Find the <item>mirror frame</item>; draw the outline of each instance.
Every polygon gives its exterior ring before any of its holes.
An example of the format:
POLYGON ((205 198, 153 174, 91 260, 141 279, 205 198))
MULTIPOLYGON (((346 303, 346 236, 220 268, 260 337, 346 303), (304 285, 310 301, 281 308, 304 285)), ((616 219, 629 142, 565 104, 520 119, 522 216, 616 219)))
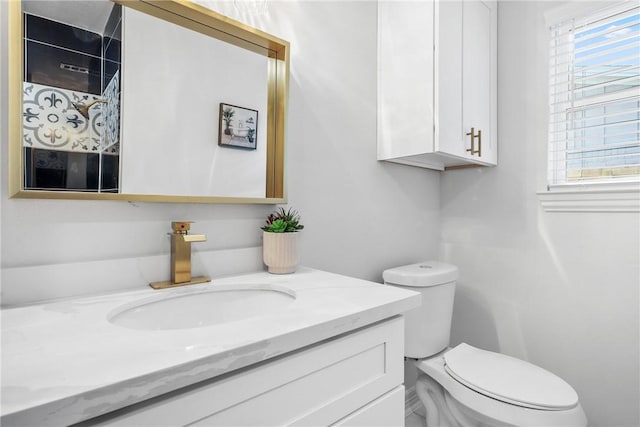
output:
POLYGON ((24 160, 22 142, 22 119, 23 43, 24 33, 21 1, 9 1, 9 105, 8 178, 10 198, 94 200, 113 200, 147 202, 192 203, 286 204, 285 157, 285 142, 289 76, 290 46, 288 42, 186 0, 111 0, 117 3, 240 47, 271 58, 268 69, 267 148, 266 198, 134 194, 116 193, 96 193, 60 190, 24 190, 24 160))

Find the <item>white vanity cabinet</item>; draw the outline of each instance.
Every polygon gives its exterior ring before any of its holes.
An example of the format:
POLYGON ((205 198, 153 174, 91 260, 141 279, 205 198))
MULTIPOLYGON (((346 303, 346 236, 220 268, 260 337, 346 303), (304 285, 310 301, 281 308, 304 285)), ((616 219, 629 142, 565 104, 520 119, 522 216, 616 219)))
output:
POLYGON ((379 0, 378 5, 378 159, 439 170, 474 165, 492 166, 497 164, 497 54, 497 4, 493 1, 472 0, 468 1, 416 2, 379 0))
POLYGON ((146 285, 127 291, 53 301, 2 310, 2 378, 0 424, 6 426, 110 425, 115 426, 276 426, 287 425, 398 426, 404 422, 403 354, 404 324, 402 314, 420 305, 420 293, 300 266, 294 275, 273 275, 263 271, 217 278, 212 282, 156 291, 146 285), (286 303, 258 313, 251 309, 238 318, 215 317, 214 322, 198 313, 197 307, 221 310, 222 305, 211 303, 230 292, 242 302, 248 297, 247 291, 263 291, 265 309, 273 302, 274 292, 285 293, 286 303), (114 324, 117 313, 161 301, 168 311, 152 311, 152 317, 177 319, 188 314, 201 319, 197 325, 173 324, 114 324))
POLYGON ((398 426, 404 423, 403 351, 403 319, 398 316, 390 319, 259 364, 181 389, 95 419, 87 421, 81 425, 120 426, 183 426, 268 426, 285 425, 398 426))

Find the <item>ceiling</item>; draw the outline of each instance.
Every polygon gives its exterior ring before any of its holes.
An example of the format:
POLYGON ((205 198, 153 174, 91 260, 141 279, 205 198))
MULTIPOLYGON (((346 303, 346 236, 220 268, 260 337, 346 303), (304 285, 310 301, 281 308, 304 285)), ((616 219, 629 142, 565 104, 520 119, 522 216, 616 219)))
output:
POLYGON ((103 34, 110 13, 114 3, 109 0, 68 0, 62 1, 40 0, 22 0, 22 6, 24 12, 32 14, 101 34, 103 34))

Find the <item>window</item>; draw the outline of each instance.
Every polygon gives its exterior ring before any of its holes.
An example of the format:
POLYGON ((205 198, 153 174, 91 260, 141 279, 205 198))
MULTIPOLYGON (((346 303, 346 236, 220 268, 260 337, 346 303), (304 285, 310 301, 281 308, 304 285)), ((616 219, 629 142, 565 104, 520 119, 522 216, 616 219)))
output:
POLYGON ((622 3, 581 16, 576 16, 551 26, 550 59, 550 111, 548 173, 549 187, 582 184, 636 182, 640 181, 640 8, 636 1, 622 3))

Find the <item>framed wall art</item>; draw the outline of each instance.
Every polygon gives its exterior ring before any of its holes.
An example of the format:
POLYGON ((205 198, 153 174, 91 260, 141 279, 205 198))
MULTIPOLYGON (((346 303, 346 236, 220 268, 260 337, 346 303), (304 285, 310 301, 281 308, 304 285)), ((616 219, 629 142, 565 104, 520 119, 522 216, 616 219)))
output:
POLYGON ((219 132, 218 145, 228 147, 255 150, 257 142, 258 111, 251 109, 223 103, 220 103, 219 120, 219 132))

